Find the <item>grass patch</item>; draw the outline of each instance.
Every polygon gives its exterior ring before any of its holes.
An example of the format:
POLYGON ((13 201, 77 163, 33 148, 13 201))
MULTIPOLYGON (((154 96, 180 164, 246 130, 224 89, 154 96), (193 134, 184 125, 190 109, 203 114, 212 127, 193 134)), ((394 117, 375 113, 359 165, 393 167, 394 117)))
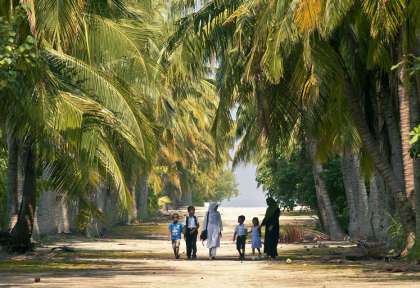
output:
POLYGON ((107 237, 111 236, 117 238, 130 238, 134 239, 139 238, 151 238, 158 237, 160 238, 168 236, 168 223, 140 223, 142 224, 137 224, 122 226, 117 226, 112 228, 108 234, 107 232, 107 237))

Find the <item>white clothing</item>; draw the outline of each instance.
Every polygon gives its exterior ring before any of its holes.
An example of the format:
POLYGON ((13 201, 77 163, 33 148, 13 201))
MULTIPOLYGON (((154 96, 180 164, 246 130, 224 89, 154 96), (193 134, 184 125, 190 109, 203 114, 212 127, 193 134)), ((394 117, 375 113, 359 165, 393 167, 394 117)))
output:
POLYGON ((216 257, 217 248, 213 247, 215 248, 210 248, 209 251, 209 256, 212 257, 216 257))
POLYGON ((190 217, 191 216, 187 216, 187 220, 185 221, 188 223, 185 223, 186 227, 190 229, 197 228, 198 223, 198 219, 196 217, 194 220, 194 216, 190 217))
MULTIPOLYGON (((210 203, 208 212, 205 217, 203 226, 207 225, 207 246, 209 248, 215 248, 220 247, 220 233, 221 233, 223 229, 222 225, 221 216, 219 212, 214 210, 218 205, 217 203, 210 203), (208 220, 208 224, 207 223, 208 220)), ((203 229, 206 229, 205 226, 204 227, 203 229)))
POLYGON ((238 224, 235 228, 235 232, 237 236, 246 236, 248 234, 247 227, 243 224, 238 224))

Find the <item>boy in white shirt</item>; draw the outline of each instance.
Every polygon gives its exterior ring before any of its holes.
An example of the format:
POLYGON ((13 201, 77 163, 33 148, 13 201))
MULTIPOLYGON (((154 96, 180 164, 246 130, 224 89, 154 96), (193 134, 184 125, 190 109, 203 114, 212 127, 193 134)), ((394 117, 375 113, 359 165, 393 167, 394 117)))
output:
POLYGON ((186 216, 184 230, 184 238, 186 242, 187 251, 187 255, 188 259, 196 259, 197 247, 196 245, 199 225, 197 217, 195 215, 195 208, 194 206, 190 206, 187 208, 188 212, 188 216, 186 216))
POLYGON ((247 228, 244 224, 245 220, 245 216, 241 214, 238 218, 238 222, 239 224, 235 227, 235 231, 233 236, 233 240, 234 242, 236 238, 236 244, 237 252, 238 250, 240 256, 239 260, 244 260, 245 258, 245 247, 247 235, 248 233, 247 228))

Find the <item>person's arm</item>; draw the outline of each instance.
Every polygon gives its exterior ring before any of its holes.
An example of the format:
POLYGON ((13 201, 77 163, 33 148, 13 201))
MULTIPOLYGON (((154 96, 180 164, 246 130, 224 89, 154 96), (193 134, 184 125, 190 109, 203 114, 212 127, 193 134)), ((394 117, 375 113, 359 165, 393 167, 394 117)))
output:
POLYGON ((183 225, 181 232, 182 230, 182 234, 184 234, 184 238, 187 231, 186 230, 188 229, 186 229, 188 226, 188 217, 186 217, 185 220, 185 225, 183 225))
POLYGON ((266 225, 266 221, 267 221, 266 217, 264 217, 260 225, 260 227, 265 226, 266 225))
POLYGON ((237 235, 238 227, 237 225, 234 230, 234 232, 232 241, 235 241, 237 235))
POLYGON ((203 225, 203 230, 206 230, 208 228, 206 227, 208 222, 206 221, 208 221, 207 217, 208 219, 208 211, 205 215, 203 224, 204 226, 203 225))
MULTIPOLYGON (((180 224, 181 228, 180 226, 181 230, 180 228, 181 233, 180 237, 182 238, 182 234, 184 234, 182 232, 184 231, 184 227, 188 227, 186 225, 184 226, 181 222, 180 224)), ((185 238, 185 233, 184 235, 184 240, 185 238)))
POLYGON ((172 237, 171 232, 171 225, 169 225, 168 228, 168 240, 171 241, 172 239, 172 238, 171 235, 172 237))

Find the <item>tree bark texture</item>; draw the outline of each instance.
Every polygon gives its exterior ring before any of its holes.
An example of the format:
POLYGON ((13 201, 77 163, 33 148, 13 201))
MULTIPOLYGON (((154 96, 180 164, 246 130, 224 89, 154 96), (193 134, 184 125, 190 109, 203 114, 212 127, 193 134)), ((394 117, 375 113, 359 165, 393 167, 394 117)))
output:
POLYGON ((378 172, 374 172, 370 180, 369 207, 369 214, 370 234, 369 239, 373 241, 378 241, 386 243, 388 242, 388 238, 389 218, 391 214, 390 207, 389 203, 390 203, 389 195, 387 192, 384 182, 382 178, 378 172))
POLYGON ((19 208, 18 185, 18 151, 18 145, 17 141, 15 137, 9 133, 7 141, 8 147, 8 176, 7 180, 8 202, 8 230, 10 231, 16 223, 19 208))
POLYGON ((18 216, 17 222, 11 232, 13 250, 24 252, 32 249, 31 238, 33 230, 36 205, 36 153, 34 143, 25 145, 24 154, 25 163, 24 174, 24 181, 21 205, 18 216))
POLYGON ((369 227, 366 223, 368 223, 369 213, 368 198, 363 176, 361 175, 359 158, 350 148, 344 148, 341 163, 343 178, 349 212, 349 236, 353 239, 368 239, 369 227))
POLYGON ((139 220, 143 220, 147 219, 148 215, 148 192, 149 194, 148 185, 148 177, 149 176, 145 175, 140 177, 140 182, 139 180, 137 185, 138 197, 138 208, 139 212, 138 214, 139 220))
POLYGON ((317 144, 315 140, 310 140, 309 147, 309 151, 312 163, 312 167, 314 180, 315 184, 318 207, 320 214, 322 218, 322 223, 324 224, 324 228, 332 240, 343 240, 345 235, 339 225, 335 214, 327 191, 326 184, 322 176, 323 169, 322 165, 317 157, 317 144))

